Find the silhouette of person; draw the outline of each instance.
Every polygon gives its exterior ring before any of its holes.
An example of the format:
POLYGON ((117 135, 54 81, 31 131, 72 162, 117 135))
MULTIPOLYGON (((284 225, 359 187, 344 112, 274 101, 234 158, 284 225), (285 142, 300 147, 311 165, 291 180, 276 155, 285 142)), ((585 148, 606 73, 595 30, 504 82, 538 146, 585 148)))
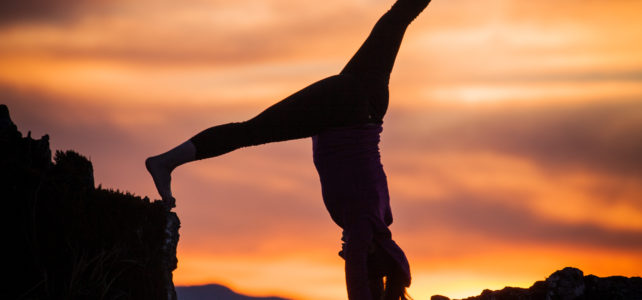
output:
POLYGON ((344 258, 348 296, 349 300, 394 299, 406 299, 405 288, 409 286, 411 279, 408 261, 402 250, 392 239, 388 227, 392 221, 386 177, 381 163, 378 145, 384 117, 389 101, 388 86, 390 74, 407 26, 426 8, 431 0, 398 0, 378 21, 364 43, 339 74, 316 82, 268 108, 252 119, 243 122, 223 124, 206 129, 182 144, 162 154, 148 158, 145 163, 164 202, 171 208, 175 205, 170 186, 171 172, 178 166, 188 162, 218 156, 243 147, 273 142, 312 137, 314 163, 320 177, 323 200, 334 222, 343 229, 343 246, 340 255, 344 258))

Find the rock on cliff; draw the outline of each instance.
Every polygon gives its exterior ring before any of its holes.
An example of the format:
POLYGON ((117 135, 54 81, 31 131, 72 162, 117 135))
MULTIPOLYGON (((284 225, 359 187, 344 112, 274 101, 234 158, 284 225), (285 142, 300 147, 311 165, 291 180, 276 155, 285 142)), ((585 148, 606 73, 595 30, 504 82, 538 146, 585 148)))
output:
POLYGON ((8 108, 0 104, 0 197, 3 208, 3 247, 5 252, 3 273, 9 278, 0 290, 0 299, 177 299, 172 279, 172 271, 177 267, 176 250, 179 222, 178 217, 159 201, 151 202, 146 198, 94 186, 93 169, 91 162, 84 157, 72 151, 56 152, 53 162, 48 135, 36 140, 32 138, 30 133, 24 138, 10 118, 8 108))
MULTIPOLYGON (((498 291, 484 290, 481 295, 464 299, 465 300, 642 300, 642 278, 638 277, 629 278, 617 276, 602 278, 592 275, 584 276, 582 271, 575 268, 568 267, 555 272, 544 281, 538 281, 528 289, 522 288, 507 287, 498 291)), ((430 300, 449 300, 449 298, 442 296, 433 296, 430 300)))

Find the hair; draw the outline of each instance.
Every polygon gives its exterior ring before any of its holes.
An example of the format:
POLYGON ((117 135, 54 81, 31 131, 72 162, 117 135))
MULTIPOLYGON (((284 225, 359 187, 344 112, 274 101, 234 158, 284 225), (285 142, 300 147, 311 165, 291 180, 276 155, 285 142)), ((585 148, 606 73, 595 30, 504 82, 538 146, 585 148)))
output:
POLYGON ((403 282, 403 275, 399 272, 393 272, 385 277, 385 287, 383 293, 383 295, 381 299, 386 300, 413 300, 407 293, 405 284, 403 282))
POLYGON ((381 248, 375 245, 375 248, 368 256, 368 278, 369 286, 373 299, 378 300, 412 300, 412 298, 407 294, 406 287, 408 285, 405 278, 405 274, 392 257, 381 248))

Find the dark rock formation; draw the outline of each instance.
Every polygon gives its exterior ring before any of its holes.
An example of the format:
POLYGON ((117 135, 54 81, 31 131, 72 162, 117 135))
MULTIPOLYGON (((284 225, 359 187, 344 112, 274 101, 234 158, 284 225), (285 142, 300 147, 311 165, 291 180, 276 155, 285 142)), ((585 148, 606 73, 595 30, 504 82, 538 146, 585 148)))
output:
MULTIPOLYGON (((544 281, 538 281, 528 289, 508 287, 498 291, 484 290, 481 295, 464 299, 465 300, 642 300, 642 278, 638 277, 629 278, 617 276, 602 278, 592 275, 584 276, 582 271, 578 269, 568 267, 555 272, 544 281)), ((431 300, 450 300, 445 296, 433 296, 431 300)))
POLYGON ((178 217, 159 201, 151 202, 146 198, 94 186, 93 169, 91 162, 84 157, 72 151, 56 152, 53 163, 48 136, 33 140, 30 133, 24 138, 9 117, 8 107, 0 104, 0 197, 3 208, 3 227, 4 273, 8 279, 0 290, 0 299, 148 299, 175 300, 176 296, 171 273, 177 267, 176 250, 179 222, 178 217))

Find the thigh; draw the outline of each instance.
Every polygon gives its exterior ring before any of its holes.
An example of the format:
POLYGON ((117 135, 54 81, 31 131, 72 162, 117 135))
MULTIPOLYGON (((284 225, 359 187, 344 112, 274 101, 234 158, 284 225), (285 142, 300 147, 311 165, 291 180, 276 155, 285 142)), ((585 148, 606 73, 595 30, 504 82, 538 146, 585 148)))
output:
POLYGON ((328 128, 367 123, 369 116, 369 98, 362 84, 354 75, 336 75, 317 82, 303 89, 270 107, 252 119, 246 122, 257 144, 278 141, 308 137, 315 135, 328 128))

